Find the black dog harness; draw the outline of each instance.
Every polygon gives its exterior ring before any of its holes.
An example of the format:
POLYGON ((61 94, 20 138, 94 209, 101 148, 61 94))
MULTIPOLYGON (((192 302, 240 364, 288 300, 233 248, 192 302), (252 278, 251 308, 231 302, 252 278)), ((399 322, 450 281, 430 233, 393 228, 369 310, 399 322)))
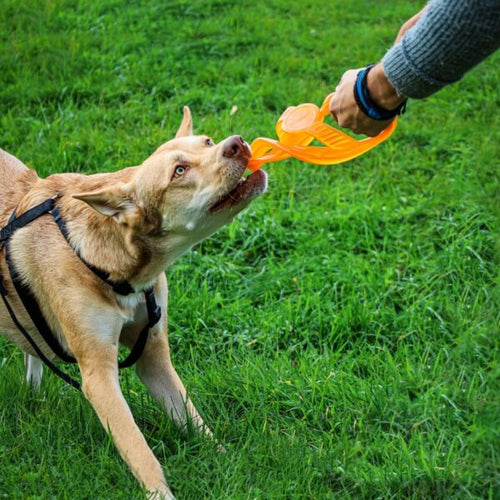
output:
MULTIPOLYGON (((16 230, 25 226, 37 218, 46 214, 51 214, 67 242, 86 267, 111 287, 117 294, 125 296, 136 292, 131 284, 126 281, 112 281, 108 273, 86 262, 79 253, 69 242, 66 226, 54 202, 63 195, 59 194, 28 210, 20 216, 16 218, 16 211, 12 214, 7 224, 0 232, 0 251, 5 245, 5 259, 16 291, 32 321, 46 343, 57 357, 68 363, 76 363, 76 359, 68 354, 63 348, 45 320, 34 295, 15 270, 10 253, 10 238, 16 230)), ((153 288, 144 289, 148 318, 148 322, 139 335, 135 344, 126 358, 117 364, 120 369, 133 365, 141 356, 147 341, 150 329, 157 324, 161 317, 161 309, 156 303, 153 288)), ((53 372, 75 388, 81 389, 80 383, 75 380, 62 371, 46 357, 33 339, 19 321, 7 299, 7 291, 4 285, 0 269, 0 293, 4 303, 14 323, 32 347, 38 356, 53 372)))

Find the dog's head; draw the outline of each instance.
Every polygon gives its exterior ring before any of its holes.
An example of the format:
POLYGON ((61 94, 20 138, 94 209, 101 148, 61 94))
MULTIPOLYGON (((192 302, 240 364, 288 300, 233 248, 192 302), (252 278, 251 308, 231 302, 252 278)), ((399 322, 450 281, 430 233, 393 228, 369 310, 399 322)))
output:
POLYGON ((184 252, 194 244, 212 234, 230 221, 254 199, 266 190, 267 180, 266 172, 258 171, 243 178, 252 151, 241 136, 231 136, 217 144, 205 135, 193 135, 190 109, 185 106, 183 119, 175 138, 162 145, 140 166, 135 168, 128 181, 109 186, 97 192, 75 196, 102 214, 112 217, 135 238, 156 240, 160 244, 165 244, 173 255, 169 256, 168 261, 184 252))

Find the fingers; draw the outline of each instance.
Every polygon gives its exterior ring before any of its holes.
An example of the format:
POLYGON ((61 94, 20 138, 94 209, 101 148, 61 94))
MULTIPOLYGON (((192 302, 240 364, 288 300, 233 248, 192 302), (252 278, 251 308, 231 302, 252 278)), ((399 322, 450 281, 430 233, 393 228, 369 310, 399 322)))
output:
POLYGON ((332 118, 342 126, 349 126, 350 118, 356 111, 357 105, 354 99, 353 92, 352 90, 357 76, 357 70, 348 70, 343 75, 332 96, 329 107, 332 118))
POLYGON ((359 70, 347 70, 343 75, 332 96, 329 108, 332 118, 338 123, 340 127, 349 129, 357 134, 363 134, 372 137, 377 135, 388 126, 391 120, 385 121, 380 121, 372 120, 360 110, 354 97, 354 86, 359 70))
POLYGON ((394 43, 398 43, 408 30, 414 26, 420 19, 422 15, 425 11, 427 8, 427 4, 425 7, 402 25, 398 33, 394 43))

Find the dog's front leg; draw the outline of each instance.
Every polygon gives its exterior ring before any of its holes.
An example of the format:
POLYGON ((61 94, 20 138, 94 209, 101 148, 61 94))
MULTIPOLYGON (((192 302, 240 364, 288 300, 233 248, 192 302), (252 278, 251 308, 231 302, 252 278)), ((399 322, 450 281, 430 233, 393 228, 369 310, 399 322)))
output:
MULTIPOLYGON (((137 374, 158 403, 167 413, 182 429, 186 429, 189 420, 196 429, 211 437, 212 433, 205 423, 192 402, 188 397, 185 387, 171 362, 167 331, 168 327, 167 314, 168 291, 165 274, 161 274, 158 278, 155 288, 156 301, 160 304, 165 304, 160 322, 150 331, 148 340, 143 352, 136 365, 137 374)), ((146 309, 142 308, 138 312, 135 326, 124 329, 123 338, 130 346, 134 344, 143 325, 147 320, 146 309)))
POLYGON ((103 426, 110 432, 121 455, 141 484, 152 494, 151 498, 174 499, 173 495, 168 487, 160 464, 147 444, 145 439, 134 421, 132 414, 122 394, 118 381, 117 352, 116 346, 94 346, 89 355, 79 356, 79 363, 82 376, 82 390, 96 411, 103 426))
POLYGON ((156 400, 165 410, 168 414, 182 429, 186 429, 189 419, 196 429, 212 437, 212 432, 205 425, 202 418, 192 402, 188 397, 186 390, 170 359, 168 343, 165 330, 159 328, 150 338, 141 357, 137 363, 137 372, 140 378, 156 400))

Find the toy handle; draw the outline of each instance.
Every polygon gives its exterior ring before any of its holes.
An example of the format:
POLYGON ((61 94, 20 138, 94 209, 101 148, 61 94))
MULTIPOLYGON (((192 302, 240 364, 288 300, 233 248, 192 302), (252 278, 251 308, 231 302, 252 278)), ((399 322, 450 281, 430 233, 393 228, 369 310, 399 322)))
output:
POLYGON ((320 114, 321 118, 323 118, 329 115, 330 113, 329 105, 334 93, 333 92, 326 96, 320 108, 320 114))
POLYGON ((363 154, 388 138, 397 126, 397 119, 393 120, 385 129, 376 136, 363 139, 356 139, 342 131, 323 123, 324 118, 330 114, 330 103, 334 93, 330 93, 324 100, 320 108, 312 104, 304 104, 297 107, 289 107, 277 122, 276 129, 279 140, 260 138, 255 139, 251 145, 252 153, 248 166, 251 171, 257 170, 265 163, 283 160, 291 156, 308 163, 316 164, 331 165, 347 161, 363 154), (315 139, 323 143, 325 147, 308 146, 315 139))

